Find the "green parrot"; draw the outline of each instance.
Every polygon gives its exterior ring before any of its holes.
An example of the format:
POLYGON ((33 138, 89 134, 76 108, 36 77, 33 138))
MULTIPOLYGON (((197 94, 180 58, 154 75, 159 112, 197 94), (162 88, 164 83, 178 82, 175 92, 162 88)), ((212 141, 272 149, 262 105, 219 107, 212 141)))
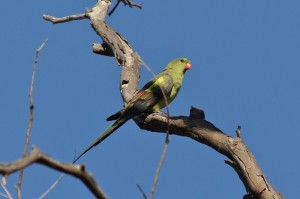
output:
POLYGON ((113 124, 108 127, 97 139, 93 141, 91 145, 86 148, 73 162, 74 163, 82 157, 86 153, 92 148, 100 143, 115 131, 126 122, 130 119, 134 118, 142 113, 153 111, 158 111, 166 106, 164 95, 165 94, 167 103, 170 104, 177 95, 179 91, 182 84, 183 79, 185 72, 191 68, 191 61, 185 58, 179 58, 172 61, 165 67, 163 71, 156 76, 146 84, 144 86, 126 105, 123 109, 112 115, 105 120, 109 121, 116 120, 113 124))

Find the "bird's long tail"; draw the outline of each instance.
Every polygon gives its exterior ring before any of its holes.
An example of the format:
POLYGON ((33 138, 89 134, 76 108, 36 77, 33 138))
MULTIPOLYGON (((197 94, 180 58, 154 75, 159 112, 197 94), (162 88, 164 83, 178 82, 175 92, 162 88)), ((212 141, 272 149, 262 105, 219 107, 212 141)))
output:
POLYGON ((96 139, 76 158, 72 163, 73 164, 77 162, 81 157, 91 149, 100 143, 109 136, 116 130, 120 127, 127 121, 128 121, 128 118, 121 118, 117 120, 111 125, 96 139))

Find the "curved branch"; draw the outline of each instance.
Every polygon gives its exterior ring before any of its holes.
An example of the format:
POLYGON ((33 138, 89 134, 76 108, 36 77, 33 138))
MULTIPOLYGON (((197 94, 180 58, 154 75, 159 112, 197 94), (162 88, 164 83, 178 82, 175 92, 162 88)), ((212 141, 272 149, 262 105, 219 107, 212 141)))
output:
POLYGON ((81 165, 81 166, 70 164, 61 163, 61 162, 52 159, 48 156, 40 151, 36 148, 33 148, 29 155, 23 158, 7 164, 3 163, 0 163, 0 172, 4 177, 8 175, 23 169, 31 165, 32 164, 36 163, 44 165, 56 170, 59 171, 69 174, 81 180, 86 186, 97 198, 106 199, 108 198, 105 194, 97 184, 92 175, 91 175, 86 171, 85 166, 81 165))
MULTIPOLYGON (((188 137, 198 142, 209 146, 230 159, 224 162, 228 164, 236 171, 243 183, 247 191, 255 198, 259 198, 263 199, 270 198, 274 198, 278 199, 284 197, 278 192, 277 192, 267 180, 265 176, 259 167, 254 156, 244 143, 241 137, 234 137, 227 135, 217 128, 211 123, 205 120, 204 117, 203 111, 196 108, 192 107, 190 111, 190 116, 171 117, 170 122, 169 133, 175 135, 188 137)), ((169 125, 167 121, 168 119, 166 114, 162 113, 154 113, 142 116, 136 119, 138 126, 142 129, 155 132, 165 132, 169 125)))

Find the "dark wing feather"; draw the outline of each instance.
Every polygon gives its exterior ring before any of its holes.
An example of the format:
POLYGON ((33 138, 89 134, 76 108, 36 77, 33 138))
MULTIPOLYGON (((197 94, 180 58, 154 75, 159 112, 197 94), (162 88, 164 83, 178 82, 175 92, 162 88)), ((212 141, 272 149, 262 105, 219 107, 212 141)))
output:
POLYGON ((173 86, 173 80, 171 76, 167 73, 161 73, 155 77, 146 84, 144 86, 129 102, 127 106, 123 109, 107 118, 106 120, 109 121, 118 119, 123 116, 129 117, 133 117, 143 112, 151 110, 153 106, 157 104, 163 97, 162 89, 167 98, 171 93, 173 86))

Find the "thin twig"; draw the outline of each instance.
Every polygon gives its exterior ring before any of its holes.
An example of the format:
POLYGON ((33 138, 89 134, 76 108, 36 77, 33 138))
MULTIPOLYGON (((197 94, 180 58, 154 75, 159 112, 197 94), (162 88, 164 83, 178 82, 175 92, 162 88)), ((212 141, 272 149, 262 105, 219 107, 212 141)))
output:
POLYGON ((128 5, 132 8, 133 7, 137 7, 141 9, 142 7, 142 5, 137 3, 133 3, 129 0, 120 0, 125 4, 123 5, 128 5))
POLYGON ((166 154, 168 149, 169 143, 169 135, 167 132, 166 136, 164 148, 158 165, 156 171, 154 179, 153 186, 152 186, 150 194, 149 199, 153 199, 154 194, 158 181, 159 174, 162 167, 163 163, 165 159, 166 154))
POLYGON ((108 16, 111 16, 119 5, 121 1, 122 0, 118 0, 118 1, 111 11, 108 13, 108 16))
POLYGON ((147 196, 141 186, 137 183, 138 184, 136 184, 139 190, 142 194, 144 199, 147 199, 147 196))
POLYGON ((135 7, 137 7, 141 9, 142 7, 142 5, 141 4, 133 3, 129 0, 118 0, 118 1, 111 11, 108 13, 108 16, 111 16, 119 5, 121 1, 122 2, 123 2, 125 6, 128 5, 129 5, 130 8, 135 7))
POLYGON ((241 138, 241 126, 238 126, 236 130, 236 133, 237 137, 241 138))
POLYGON ((62 179, 65 174, 63 172, 57 179, 49 188, 50 189, 48 189, 37 199, 44 199, 50 192, 51 191, 55 188, 55 187, 62 179))
MULTIPOLYGON (((57 185, 62 179, 63 178, 65 174, 63 172, 53 183, 39 198, 37 199, 44 199, 57 185)), ((74 161, 76 157, 75 156, 72 162, 74 161)), ((74 164, 73 162, 72 164, 74 164)))
MULTIPOLYGON (((40 52, 46 44, 48 40, 47 38, 36 51, 34 62, 34 64, 32 74, 30 89, 29 93, 30 107, 30 113, 28 125, 26 135, 26 137, 24 149, 22 157, 23 158, 25 157, 28 151, 28 148, 30 140, 31 131, 33 123, 34 115, 34 110, 33 95, 33 91, 34 87, 35 77, 37 66, 38 60, 38 56, 40 52)), ((19 179, 17 184, 17 188, 18 198, 21 199, 21 189, 23 176, 24 170, 22 169, 20 170, 19 179)))
POLYGON ((1 182, 1 184, 0 182, 1 186, 5 192, 6 194, 5 196, 3 193, 3 196, 9 199, 13 199, 13 198, 8 190, 5 185, 1 182))

